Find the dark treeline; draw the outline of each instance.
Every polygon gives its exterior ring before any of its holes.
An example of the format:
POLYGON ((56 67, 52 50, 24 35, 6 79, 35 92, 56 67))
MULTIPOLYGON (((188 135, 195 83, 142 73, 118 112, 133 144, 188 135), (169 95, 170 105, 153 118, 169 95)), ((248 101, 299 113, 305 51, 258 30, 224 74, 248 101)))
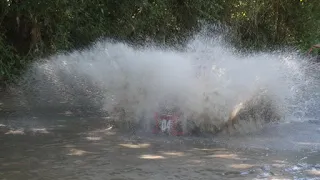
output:
POLYGON ((0 77, 2 81, 11 81, 35 58, 44 57, 58 51, 65 51, 82 48, 102 37, 107 37, 139 44, 151 40, 157 43, 168 45, 180 44, 200 29, 200 22, 225 25, 230 29, 233 35, 230 40, 236 47, 240 48, 257 50, 286 45, 293 46, 305 51, 312 45, 320 42, 320 0, 314 0, 92 0, 88 1, 79 0, 1 0, 0 9, 0 77))

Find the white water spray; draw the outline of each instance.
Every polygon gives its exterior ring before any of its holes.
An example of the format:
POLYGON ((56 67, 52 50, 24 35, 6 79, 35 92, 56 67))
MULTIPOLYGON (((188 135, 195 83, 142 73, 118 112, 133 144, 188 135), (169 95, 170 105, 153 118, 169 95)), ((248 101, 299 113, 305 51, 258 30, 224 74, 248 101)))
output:
POLYGON ((33 101, 28 104, 44 106, 51 103, 55 106, 61 106, 67 104, 99 108, 104 111, 112 111, 115 106, 124 108, 127 113, 127 119, 134 121, 141 121, 141 114, 146 115, 147 119, 151 119, 154 112, 158 111, 161 104, 178 106, 185 115, 191 115, 205 113, 209 116, 212 124, 220 124, 228 119, 230 113, 236 105, 249 99, 259 92, 264 90, 275 100, 277 108, 287 117, 295 115, 299 112, 299 117, 305 116, 311 103, 314 108, 316 101, 312 99, 316 95, 314 90, 316 86, 314 77, 307 77, 308 70, 313 69, 294 52, 263 53, 250 55, 238 55, 225 46, 220 41, 208 38, 202 35, 198 35, 190 42, 184 51, 166 50, 152 46, 136 49, 125 44, 106 41, 99 42, 87 50, 73 52, 69 54, 57 55, 47 60, 36 62, 26 74, 22 83, 24 97, 33 101))

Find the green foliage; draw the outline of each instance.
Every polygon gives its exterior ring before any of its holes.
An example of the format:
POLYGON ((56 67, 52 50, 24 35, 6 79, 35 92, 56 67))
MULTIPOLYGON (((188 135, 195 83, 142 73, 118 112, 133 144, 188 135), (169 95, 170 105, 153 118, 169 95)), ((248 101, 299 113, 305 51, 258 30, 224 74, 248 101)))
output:
POLYGON ((191 35, 200 29, 199 20, 211 23, 219 23, 228 25, 233 33, 231 40, 237 48, 253 50, 270 49, 285 45, 294 46, 304 51, 314 44, 319 43, 320 39, 320 1, 310 0, 214 0, 131 0, 93 0, 89 1, 81 0, 57 0, 53 1, 41 0, 34 1, 14 0, 5 0, 0 2, 0 79, 13 80, 15 76, 19 75, 32 60, 49 55, 58 51, 68 51, 74 49, 83 48, 100 37, 107 37, 139 44, 151 41, 164 45, 173 46, 185 42, 191 35))
POLYGON ((230 10, 227 14, 229 14, 229 19, 226 20, 233 28, 237 33, 238 37, 237 41, 241 47, 259 49, 277 47, 281 45, 292 45, 304 50, 308 49, 312 45, 320 41, 319 37, 320 27, 319 19, 320 20, 320 1, 302 0, 263 0, 245 1, 233 0, 230 10))

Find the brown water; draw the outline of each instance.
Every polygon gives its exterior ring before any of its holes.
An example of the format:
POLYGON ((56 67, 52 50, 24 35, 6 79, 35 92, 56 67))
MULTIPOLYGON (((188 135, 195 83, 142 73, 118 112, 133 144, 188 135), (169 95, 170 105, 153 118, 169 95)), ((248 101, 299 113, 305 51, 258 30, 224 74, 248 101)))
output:
POLYGON ((23 111, 1 112, 1 124, 8 126, 13 130, 0 134, 0 180, 23 180, 28 179, 51 180, 72 180, 91 179, 95 180, 106 179, 114 180, 135 179, 139 180, 148 179, 156 180, 173 179, 262 179, 320 179, 320 124, 314 123, 292 124, 270 127, 255 134, 232 137, 176 137, 160 136, 139 132, 135 133, 118 131, 109 127, 102 118, 90 116, 76 116, 69 112, 64 112, 60 114, 47 112, 43 114, 23 111))

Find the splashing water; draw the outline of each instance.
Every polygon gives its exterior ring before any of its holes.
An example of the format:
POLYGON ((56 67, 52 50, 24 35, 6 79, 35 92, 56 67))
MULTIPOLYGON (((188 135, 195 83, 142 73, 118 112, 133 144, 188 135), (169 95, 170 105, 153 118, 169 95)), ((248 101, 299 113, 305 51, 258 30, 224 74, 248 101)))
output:
POLYGON ((317 107, 316 92, 316 77, 312 76, 316 68, 305 60, 301 59, 297 53, 292 51, 243 55, 236 54, 221 41, 199 34, 189 42, 187 47, 182 51, 164 49, 153 46, 147 46, 138 49, 122 43, 107 41, 100 41, 89 49, 70 53, 57 55, 45 60, 36 62, 23 77, 20 86, 23 98, 28 102, 28 106, 39 107, 50 106, 61 107, 66 104, 72 107, 81 106, 86 109, 91 108, 99 109, 108 112, 112 111, 115 106, 124 108, 128 119, 141 122, 143 114, 147 119, 152 119, 153 113, 159 110, 160 105, 173 106, 178 106, 184 114, 189 115, 207 113, 212 124, 218 124, 227 120, 230 113, 236 105, 253 97, 257 92, 266 91, 269 97, 275 100, 277 108, 289 120, 296 118, 306 118, 311 112, 316 113, 309 107, 317 107))

